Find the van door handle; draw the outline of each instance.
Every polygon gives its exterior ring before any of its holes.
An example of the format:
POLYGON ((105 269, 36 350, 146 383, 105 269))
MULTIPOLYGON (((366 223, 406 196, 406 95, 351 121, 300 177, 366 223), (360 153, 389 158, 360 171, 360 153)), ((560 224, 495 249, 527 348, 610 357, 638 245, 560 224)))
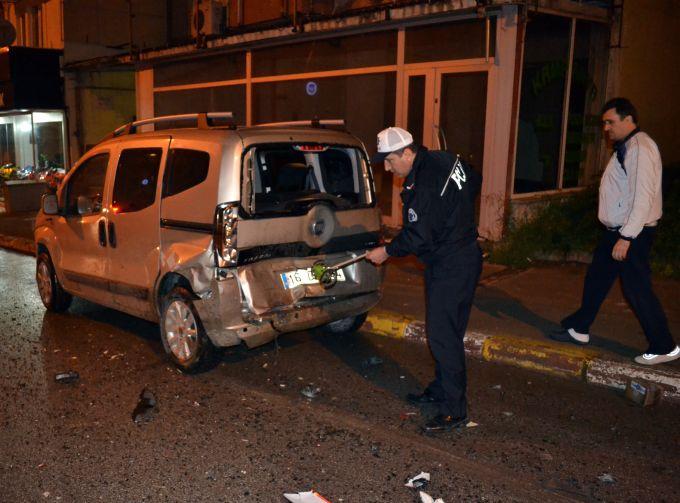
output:
POLYGON ((105 221, 106 220, 102 219, 98 221, 98 238, 100 246, 105 247, 106 247, 106 230, 105 221))
POLYGON ((113 248, 115 248, 117 243, 116 236, 115 227, 113 222, 109 221, 108 224, 108 237, 109 245, 113 248))

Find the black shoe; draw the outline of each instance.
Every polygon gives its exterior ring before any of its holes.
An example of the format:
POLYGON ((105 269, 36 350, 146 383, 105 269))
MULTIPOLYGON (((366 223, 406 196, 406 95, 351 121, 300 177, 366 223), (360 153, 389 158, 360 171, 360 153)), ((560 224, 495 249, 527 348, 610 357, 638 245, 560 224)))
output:
POLYGON ((422 428, 423 432, 428 433, 433 433, 450 431, 457 427, 467 423, 467 417, 456 417, 448 415, 439 414, 427 422, 422 428))
POLYGON ((570 343, 578 345, 584 345, 588 344, 589 340, 589 334, 579 334, 583 340, 578 340, 571 335, 567 329, 561 328, 553 331, 547 336, 551 339, 559 342, 563 342, 570 343))
POLYGON ((443 400, 434 396, 426 389, 423 393, 419 394, 415 394, 411 393, 407 394, 406 398, 408 402, 414 405, 438 404, 443 402, 443 400))

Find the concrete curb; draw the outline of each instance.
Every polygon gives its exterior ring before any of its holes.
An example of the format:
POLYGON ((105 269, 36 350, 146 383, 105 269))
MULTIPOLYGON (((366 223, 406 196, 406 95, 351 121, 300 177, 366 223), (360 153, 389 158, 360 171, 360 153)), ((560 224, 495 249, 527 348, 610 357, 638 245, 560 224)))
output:
MULTIPOLYGON (((499 336, 467 331, 464 341, 466 353, 470 356, 486 361, 506 364, 563 377, 578 379, 590 383, 623 390, 631 379, 656 384, 663 392, 664 397, 675 400, 680 400, 680 373, 663 369, 640 366, 603 358, 601 353, 593 349, 510 336, 499 336)), ((377 310, 369 313, 365 326, 367 330, 382 335, 426 344, 425 323, 387 311, 377 310)))
POLYGON ((15 237, 0 235, 0 248, 7 249, 31 255, 35 255, 35 245, 34 241, 26 238, 15 237))

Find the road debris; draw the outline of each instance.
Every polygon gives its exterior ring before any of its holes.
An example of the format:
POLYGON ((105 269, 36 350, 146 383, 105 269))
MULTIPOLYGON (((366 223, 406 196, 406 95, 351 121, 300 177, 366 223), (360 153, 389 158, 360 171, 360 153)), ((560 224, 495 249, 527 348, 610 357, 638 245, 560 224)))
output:
POLYGON ((631 379, 627 383, 625 395, 629 400, 644 407, 655 405, 660 401, 661 395, 661 389, 656 384, 641 380, 635 380, 631 379))
POLYGON ((140 395, 139 401, 132 413, 132 419, 134 423, 139 424, 143 422, 151 421, 158 409, 156 399, 152 392, 146 388, 144 388, 140 395))
POLYGON ((507 417, 509 417, 513 416, 513 413, 508 411, 503 411, 502 414, 507 417))
POLYGON ((400 418, 403 422, 403 420, 407 420, 410 417, 415 416, 419 413, 411 411, 406 411, 408 412, 401 412, 400 414, 400 418))
POLYGON ((310 400, 314 399, 321 392, 321 388, 312 386, 313 385, 308 385, 310 386, 307 386, 301 390, 301 394, 310 400))
POLYGON ((79 379, 79 374, 75 371, 70 370, 63 372, 57 373, 55 376, 55 381, 62 384, 67 384, 75 382, 79 379))
POLYGON ((306 491, 308 492, 290 493, 284 493, 284 497, 291 503, 332 503, 315 491, 306 491))
POLYGON ((411 488, 418 489, 426 487, 430 480, 430 474, 427 472, 420 472, 419 474, 412 478, 408 480, 405 486, 411 488))
POLYGON ((610 474, 608 473, 604 473, 598 477, 599 480, 604 483, 614 483, 615 481, 614 477, 610 474))
POLYGON ((362 361, 362 367, 366 368, 371 367, 382 365, 384 363, 383 359, 380 358, 376 356, 372 356, 362 361))
POLYGON ((501 390, 502 388, 501 384, 498 384, 493 386, 490 388, 496 390, 501 390))
POLYGON ((439 498, 435 500, 428 494, 420 490, 419 494, 421 499, 421 503, 444 503, 443 499, 439 498))
POLYGON ((466 425, 467 428, 471 428, 479 426, 478 425, 478 423, 472 422, 474 421, 469 421, 466 425))

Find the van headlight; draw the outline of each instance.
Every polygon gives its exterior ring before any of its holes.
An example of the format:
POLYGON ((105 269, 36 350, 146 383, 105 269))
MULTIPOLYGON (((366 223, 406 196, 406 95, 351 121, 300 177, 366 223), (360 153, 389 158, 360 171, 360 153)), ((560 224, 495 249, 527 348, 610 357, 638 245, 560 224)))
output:
POLYGON ((237 239, 237 230, 239 202, 232 202, 230 203, 224 203, 217 206, 215 216, 215 231, 213 239, 213 243, 217 267, 231 267, 236 265, 238 260, 237 239))

